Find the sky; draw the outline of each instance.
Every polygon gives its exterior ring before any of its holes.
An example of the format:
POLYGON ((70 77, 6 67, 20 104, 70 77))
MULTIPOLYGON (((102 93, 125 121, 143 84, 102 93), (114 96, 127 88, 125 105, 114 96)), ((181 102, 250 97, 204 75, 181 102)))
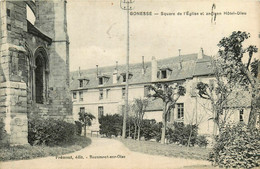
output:
MULTIPOLYGON (((245 46, 251 44, 260 47, 260 25, 259 18, 260 14, 259 10, 260 5, 259 1, 250 0, 248 1, 239 1, 195 0, 136 0, 133 4, 134 9, 130 12, 152 12, 152 16, 144 16, 130 15, 130 63, 134 63, 141 62, 142 56, 144 56, 146 61, 151 61, 152 55, 159 59, 173 57, 179 55, 179 49, 181 49, 181 55, 185 54, 198 53, 199 49, 203 48, 205 55, 216 55, 218 49, 217 45, 221 38, 229 35, 234 31, 245 31, 251 33, 251 38, 246 41, 245 46), (211 15, 206 15, 206 12, 211 12, 213 2, 216 6, 213 12, 222 13, 216 17, 216 23, 211 23, 211 15), (169 13, 175 13, 175 16, 162 16, 160 12, 169 13), (238 12, 240 15, 224 15, 224 12, 238 12), (189 16, 183 14, 187 11, 200 14, 189 16), (179 11, 183 15, 176 15, 179 11), (203 11, 205 15, 200 15, 203 11), (158 12, 158 16, 153 14, 158 12), (245 12, 246 15, 240 14, 245 12)), ((87 69, 96 67, 96 65, 103 66, 115 65, 117 60, 120 64, 126 64, 126 56, 127 42, 126 38, 127 32, 127 11, 120 9, 120 0, 68 0, 67 7, 67 12, 68 32, 70 40, 70 70, 87 69)))

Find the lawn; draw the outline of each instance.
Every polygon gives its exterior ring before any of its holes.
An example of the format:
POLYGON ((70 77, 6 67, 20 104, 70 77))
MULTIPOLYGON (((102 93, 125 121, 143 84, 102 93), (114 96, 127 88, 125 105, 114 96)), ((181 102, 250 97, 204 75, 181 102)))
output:
POLYGON ((161 155, 169 157, 174 157, 190 159, 207 160, 208 154, 210 150, 209 148, 191 147, 180 146, 175 144, 166 144, 164 145, 157 142, 143 141, 138 141, 130 139, 120 139, 121 142, 132 151, 134 151, 148 154, 155 155, 161 155))
POLYGON ((19 160, 36 158, 41 157, 54 156, 66 154, 77 151, 91 144, 91 140, 90 138, 86 138, 82 136, 77 136, 73 145, 72 144, 60 146, 55 146, 51 147, 47 146, 29 146, 31 145, 20 146, 0 147, 0 161, 19 160))

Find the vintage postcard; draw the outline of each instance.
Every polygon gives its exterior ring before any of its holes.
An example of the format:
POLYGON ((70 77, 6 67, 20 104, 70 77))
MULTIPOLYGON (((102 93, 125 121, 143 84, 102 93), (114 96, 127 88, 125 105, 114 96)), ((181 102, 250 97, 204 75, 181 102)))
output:
POLYGON ((260 7, 260 1, 254 0, 104 0, 0 0, 0 169, 138 169, 159 169, 174 168, 203 169, 223 167, 228 168, 257 168, 260 164, 259 153, 260 127, 259 108, 259 87, 260 7))

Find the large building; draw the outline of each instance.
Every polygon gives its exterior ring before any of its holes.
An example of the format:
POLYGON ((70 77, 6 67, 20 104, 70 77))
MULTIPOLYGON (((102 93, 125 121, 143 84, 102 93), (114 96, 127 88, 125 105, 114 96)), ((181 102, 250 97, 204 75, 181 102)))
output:
POLYGON ((67 32, 66 9, 66 0, 49 0, 47 1, 37 0, 17 1, 5 0, 1 0, 0 5, 0 118, 5 122, 5 129, 9 137, 10 144, 28 144, 28 116, 38 114, 41 116, 59 118, 73 122, 71 104, 72 106, 69 87, 69 41, 67 32), (28 21, 33 17, 35 21, 28 21), (31 12, 32 16, 27 13, 31 12))
MULTIPOLYGON (((148 94, 147 85, 162 82, 167 82, 172 84, 177 83, 181 83, 186 89, 186 95, 180 97, 175 108, 167 118, 169 124, 176 122, 183 122, 186 124, 199 124, 199 134, 207 134, 209 135, 213 133, 214 124, 212 120, 208 120, 214 115, 210 111, 210 102, 200 98, 196 93, 196 85, 198 82, 213 83, 215 79, 213 75, 212 62, 212 57, 205 55, 202 48, 197 54, 184 55, 157 60, 154 56, 150 62, 144 62, 144 57, 141 63, 135 64, 130 64, 129 81, 129 104, 135 98, 145 98, 148 94)), ((107 114, 122 114, 124 105, 126 73, 125 69, 125 65, 117 65, 117 62, 115 66, 105 67, 96 67, 96 69, 82 70, 76 71, 71 73, 71 87, 73 103, 73 116, 76 121, 78 118, 78 112, 85 111, 93 114, 96 118, 90 128, 89 126, 89 131, 98 131, 99 129, 98 117, 107 114)), ((149 119, 155 119, 157 122, 162 121, 162 112, 163 105, 161 99, 151 100, 145 112, 144 118, 149 119)), ((246 106, 241 117, 241 111, 235 108, 232 117, 234 121, 248 121, 248 110, 246 106)))

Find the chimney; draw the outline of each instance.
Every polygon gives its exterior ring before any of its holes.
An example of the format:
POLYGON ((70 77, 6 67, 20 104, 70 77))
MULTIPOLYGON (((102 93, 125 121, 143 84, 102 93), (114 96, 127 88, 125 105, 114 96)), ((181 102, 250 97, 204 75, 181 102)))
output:
POLYGON ((81 75, 81 71, 79 66, 78 73, 79 78, 81 75))
POLYGON ((117 83, 118 77, 118 61, 116 61, 116 66, 113 73, 113 84, 117 83))
POLYGON ((154 81, 158 80, 157 79, 157 61, 155 57, 153 55, 151 65, 152 72, 151 70, 152 75, 150 76, 152 76, 151 80, 154 81))
POLYGON ((98 65, 96 65, 96 76, 98 77, 99 74, 98 65))
POLYGON ((203 59, 204 53, 203 48, 200 48, 200 50, 198 54, 198 59, 203 59))
POLYGON ((142 56, 142 74, 145 74, 145 69, 144 60, 144 56, 142 56))
POLYGON ((179 57, 180 69, 182 69, 182 62, 181 53, 181 49, 178 49, 179 53, 179 57))

